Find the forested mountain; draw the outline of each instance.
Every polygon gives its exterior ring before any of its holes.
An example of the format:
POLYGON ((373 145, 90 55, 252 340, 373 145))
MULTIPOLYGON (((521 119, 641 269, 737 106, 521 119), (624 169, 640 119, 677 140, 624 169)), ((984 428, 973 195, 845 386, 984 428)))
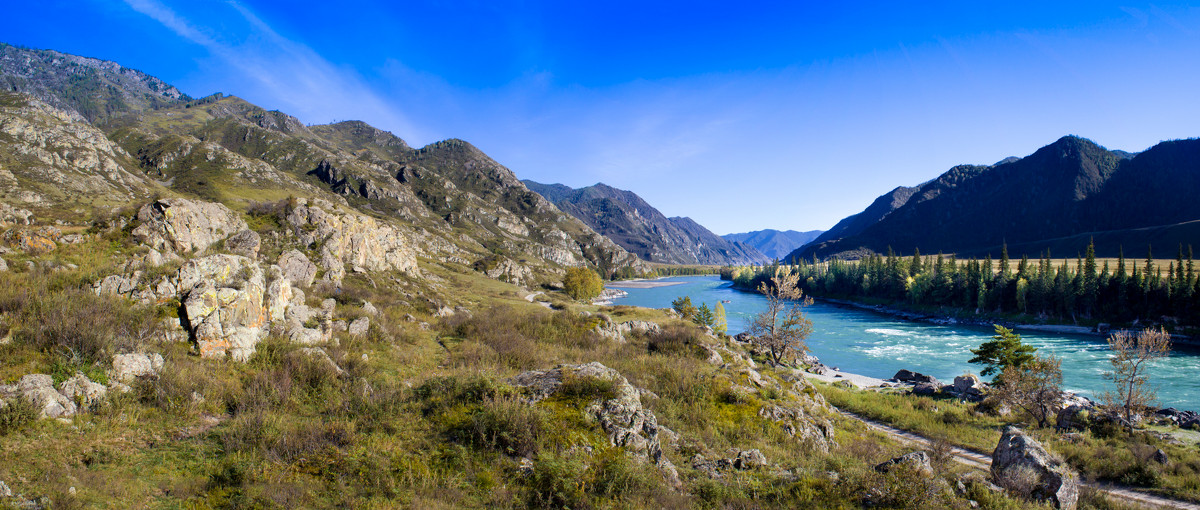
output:
POLYGON ((1108 150, 1086 139, 1068 135, 1022 159, 1007 159, 992 166, 960 165, 935 179, 912 188, 901 187, 881 197, 861 213, 847 218, 810 244, 792 253, 789 257, 819 258, 867 252, 885 253, 889 247, 899 253, 912 253, 915 248, 926 254, 941 252, 970 256, 997 255, 1005 242, 1014 256, 1025 254, 1036 256, 1047 249, 1057 256, 1073 257, 1082 252, 1092 237, 1099 257, 1114 257, 1123 246, 1127 254, 1144 254, 1149 243, 1171 253, 1180 245, 1197 244, 1195 220, 1200 220, 1200 203, 1192 199, 1200 190, 1200 140, 1165 141, 1139 154, 1108 150))
POLYGON ((812 241, 825 231, 816 230, 803 232, 792 230, 781 231, 772 229, 765 229, 751 232, 727 234, 720 237, 732 242, 739 242, 752 247, 772 259, 782 259, 796 249, 812 241))
POLYGON ((723 239, 687 217, 668 218, 633 192, 613 188, 602 183, 578 189, 559 184, 545 184, 524 180, 525 185, 554 203, 562 210, 569 213, 646 261, 673 264, 758 264, 770 260, 752 247, 723 239))

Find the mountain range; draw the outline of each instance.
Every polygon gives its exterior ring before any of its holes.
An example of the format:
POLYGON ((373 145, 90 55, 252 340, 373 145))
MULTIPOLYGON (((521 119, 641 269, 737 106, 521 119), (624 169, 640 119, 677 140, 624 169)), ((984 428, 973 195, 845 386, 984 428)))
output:
POLYGON ((781 260, 796 249, 812 241, 824 232, 819 230, 801 232, 793 230, 782 231, 771 229, 766 229, 752 232, 727 234, 720 236, 729 241, 742 243, 752 247, 769 258, 777 260, 781 260))
POLYGON ((955 253, 961 256, 998 256, 1004 244, 1012 256, 1049 254, 1059 257, 1076 257, 1094 239, 1097 255, 1114 257, 1121 253, 1141 257, 1151 245, 1159 255, 1172 256, 1181 244, 1186 247, 1200 242, 1200 203, 1193 199, 1200 191, 1200 139, 1165 141, 1139 153, 1111 151, 1085 138, 1066 136, 1023 158, 1009 158, 993 165, 960 165, 916 187, 899 187, 882 196, 858 214, 847 217, 806 246, 793 251, 787 258, 853 258, 865 252, 885 253, 889 248, 899 253, 955 253))
POLYGON ((442 263, 472 267, 509 282, 532 285, 554 280, 564 266, 587 265, 606 275, 640 273, 648 270, 638 258, 525 187, 512 172, 465 141, 450 139, 416 149, 392 134, 357 121, 310 126, 282 112, 266 110, 237 97, 220 94, 194 99, 156 78, 113 62, 0 44, 0 127, 0 216, 52 219, 74 224, 110 214, 121 207, 157 196, 180 196, 220 203, 237 210, 248 210, 259 203, 291 197, 320 198, 340 207, 402 228, 417 252, 442 263))
POLYGON ((738 265, 766 263, 770 259, 748 245, 722 238, 687 217, 667 217, 633 192, 619 189, 601 183, 577 189, 560 184, 545 184, 524 180, 525 185, 623 247, 648 262, 675 264, 738 265))

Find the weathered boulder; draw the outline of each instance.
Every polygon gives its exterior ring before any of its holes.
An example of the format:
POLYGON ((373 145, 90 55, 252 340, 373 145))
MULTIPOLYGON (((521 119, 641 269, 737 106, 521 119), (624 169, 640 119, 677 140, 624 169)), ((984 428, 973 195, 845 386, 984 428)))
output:
POLYGON ((928 383, 940 386, 939 382, 935 377, 911 371, 906 369, 902 369, 895 374, 893 378, 898 381, 908 383, 928 383))
POLYGON ((63 418, 75 415, 77 407, 74 402, 54 389, 52 376, 44 374, 29 374, 22 377, 16 385, 16 393, 31 403, 38 412, 38 418, 63 418))
POLYGON ((416 269, 416 254, 411 239, 392 226, 381 223, 370 217, 349 213, 342 214, 335 212, 334 206, 327 201, 315 200, 311 205, 301 199, 286 219, 303 245, 320 245, 320 265, 327 271, 323 279, 338 283, 344 278, 347 264, 353 268, 371 271, 412 271, 416 269))
POLYGON ((928 453, 924 451, 915 451, 889 460, 875 466, 874 470, 881 473, 888 473, 900 466, 904 466, 916 472, 931 478, 934 474, 930 461, 930 457, 928 453))
POLYGON ((139 377, 156 375, 164 365, 164 360, 160 354, 130 353, 114 355, 112 362, 113 368, 109 375, 112 380, 128 383, 139 377))
POLYGON ((62 382, 59 386, 59 392, 64 396, 76 403, 79 409, 94 409, 103 401, 107 393, 107 388, 101 384, 93 382, 85 375, 81 373, 76 373, 76 375, 62 382))
POLYGON ((1056 427, 1063 430, 1084 430, 1090 425, 1093 409, 1078 405, 1071 405, 1064 408, 1057 413, 1056 420, 1056 427))
POLYGON ((1007 426, 992 456, 991 473, 998 484, 1009 490, 1034 499, 1051 501, 1057 508, 1074 509, 1077 503, 1079 494, 1078 476, 1065 462, 1053 456, 1038 442, 1016 427, 1007 426))
POLYGON ((596 420, 608 436, 612 445, 623 447, 629 452, 654 464, 662 470, 668 482, 677 487, 681 485, 676 468, 666 456, 660 438, 661 428, 654 413, 642 406, 639 393, 627 380, 616 371, 596 362, 580 365, 561 365, 553 369, 525 372, 510 380, 515 386, 526 388, 530 395, 530 403, 535 403, 557 392, 562 386, 565 377, 590 378, 613 382, 614 398, 594 402, 587 407, 586 414, 596 420))
POLYGON ((244 256, 252 259, 256 258, 261 246, 261 239, 258 233, 251 230, 243 230, 225 240, 225 248, 235 254, 244 256))
POLYGON ((202 357, 229 357, 244 362, 253 354, 257 344, 268 332, 269 309, 264 305, 264 295, 267 288, 264 274, 259 265, 246 257, 221 254, 190 260, 180 269, 179 286, 183 295, 184 319, 202 357))
POLYGON ((353 337, 360 337, 366 335, 369 329, 370 323, 370 318, 363 316, 365 317, 360 317, 351 322, 348 327, 348 334, 353 337))
POLYGON ((138 220, 142 223, 131 232, 137 240, 157 250, 169 250, 177 252, 203 251, 216 242, 226 239, 233 234, 247 229, 247 225, 238 214, 219 203, 196 201, 180 198, 167 198, 145 205, 138 211, 138 220))
POLYGON ((933 383, 922 382, 915 384, 911 391, 913 394, 927 396, 937 395, 941 391, 941 387, 933 383))
POLYGON ((293 285, 307 287, 311 285, 318 270, 317 266, 308 259, 302 252, 293 249, 282 254, 279 258, 277 263, 283 272, 283 277, 290 281, 293 285))
POLYGON ((954 392, 959 396, 966 399, 977 400, 983 398, 985 386, 981 381, 979 377, 973 374, 967 374, 955 377, 953 385, 954 392))

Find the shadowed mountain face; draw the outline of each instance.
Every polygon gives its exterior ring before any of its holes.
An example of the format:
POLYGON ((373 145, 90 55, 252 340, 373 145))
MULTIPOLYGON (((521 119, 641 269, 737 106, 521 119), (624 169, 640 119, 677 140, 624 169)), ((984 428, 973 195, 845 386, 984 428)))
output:
POLYGON ((188 197, 244 209, 255 203, 280 201, 289 197, 322 199, 360 215, 368 215, 402 228, 421 254, 434 261, 480 270, 493 277, 525 285, 554 282, 564 267, 587 265, 606 275, 638 273, 646 269, 638 258, 525 187, 511 171, 463 140, 447 140, 414 150, 396 136, 358 121, 310 126, 285 113, 265 110, 236 97, 216 94, 195 101, 161 80, 115 63, 54 52, 0 45, 0 127, 0 222, 7 211, 79 222, 127 206, 143 205, 152 195, 188 197))
POLYGON ((563 211, 568 212, 646 261, 673 264, 758 264, 770 260, 752 247, 723 239, 687 217, 666 217, 634 193, 610 187, 602 183, 579 189, 574 189, 561 184, 543 184, 525 180, 525 185, 553 202, 563 211))
POLYGON ((862 213, 846 218, 812 243, 792 253, 789 257, 821 258, 867 251, 884 252, 890 247, 901 253, 911 253, 915 247, 925 254, 941 252, 970 256, 997 255, 1005 242, 1014 254, 1036 255, 1045 250, 1059 256, 1074 256, 1086 247, 1088 237, 1095 237, 1099 256, 1115 256, 1123 245, 1127 254, 1140 253, 1149 243, 1174 251, 1178 244, 1196 244, 1189 221, 1200 220, 1200 203, 1192 199, 1200 189, 1200 140, 1165 141, 1140 154, 1110 151, 1088 140, 1069 135, 1021 159, 1010 158, 991 166, 959 165, 935 179, 912 188, 899 188, 878 199, 862 213))
POLYGON ((737 242, 753 247, 769 258, 781 260, 794 250, 814 240, 824 232, 819 230, 802 232, 791 230, 782 231, 771 229, 767 229, 752 232, 728 234, 722 236, 726 241, 737 242))

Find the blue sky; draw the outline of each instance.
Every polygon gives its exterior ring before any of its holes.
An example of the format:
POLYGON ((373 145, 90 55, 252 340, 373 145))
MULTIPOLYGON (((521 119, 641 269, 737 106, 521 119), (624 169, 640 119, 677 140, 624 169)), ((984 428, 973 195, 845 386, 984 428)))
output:
POLYGON ((634 191, 666 214, 690 216, 719 234, 760 229, 826 229, 896 186, 919 184, 960 163, 990 164, 1009 156, 1024 156, 1068 133, 1083 136, 1109 148, 1140 151, 1162 140, 1200 136, 1200 8, 1169 2, 926 2, 914 8, 899 3, 721 2, 398 2, 378 1, 306 2, 123 0, 13 2, 0 22, 0 41, 113 60, 163 78, 195 97, 219 91, 295 115, 310 124, 361 118, 418 146, 454 136, 471 142, 524 178, 579 187, 599 182, 634 191))

